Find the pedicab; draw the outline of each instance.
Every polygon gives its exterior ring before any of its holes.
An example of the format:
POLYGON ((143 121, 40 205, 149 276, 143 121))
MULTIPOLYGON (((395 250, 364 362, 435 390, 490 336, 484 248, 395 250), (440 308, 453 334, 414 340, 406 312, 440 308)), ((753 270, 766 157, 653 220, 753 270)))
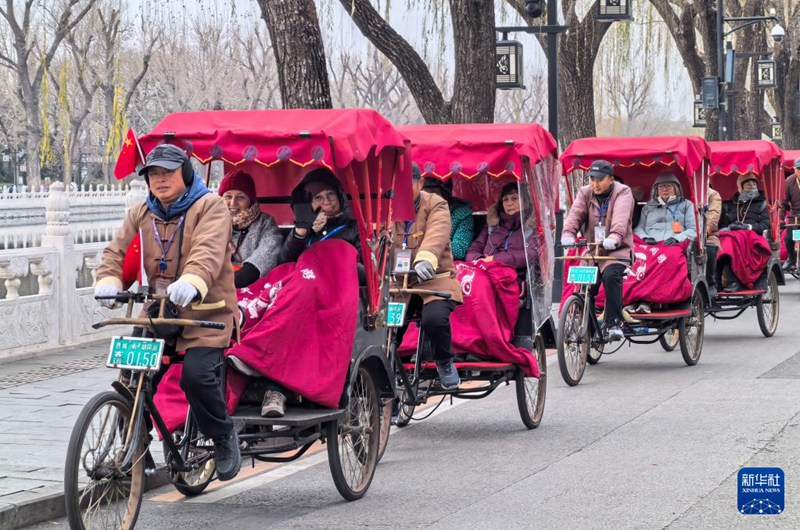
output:
MULTIPOLYGON (((501 385, 515 383, 518 408, 523 424, 531 430, 540 424, 544 410, 546 387, 545 347, 554 343, 554 328, 550 312, 553 271, 553 242, 558 191, 557 146, 551 135, 537 124, 481 124, 477 125, 440 125, 399 127, 400 131, 411 140, 413 157, 423 176, 452 182, 454 196, 472 203, 477 235, 485 220, 487 209, 497 201, 500 190, 508 183, 516 183, 520 199, 520 222, 525 249, 525 266, 518 270, 502 263, 479 261, 455 263, 464 301, 452 314, 453 350, 461 384, 456 390, 446 390, 439 383, 435 364, 429 355, 425 334, 413 322, 398 352, 390 338, 390 355, 396 371, 399 409, 395 423, 400 426, 429 417, 431 411, 415 415, 416 408, 429 400, 439 398, 439 404, 446 398, 479 399, 489 395, 501 385)), ((426 290, 424 282, 408 289, 409 274, 394 270, 392 293, 398 315, 408 306, 412 296, 438 293, 426 290)), ((393 323, 399 327, 404 321, 398 317, 393 323)))
MULTIPOLYGON (((284 225, 291 223, 290 192, 309 170, 321 166, 335 171, 351 201, 351 210, 359 228, 365 280, 360 284, 353 267, 357 253, 344 241, 324 241, 308 248, 296 267, 316 247, 317 269, 303 268, 300 281, 322 281, 327 273, 324 264, 333 248, 347 247, 352 264, 335 272, 338 290, 331 292, 330 299, 341 299, 339 339, 326 345, 326 351, 310 350, 320 358, 308 363, 301 374, 318 375, 319 399, 302 399, 303 391, 283 383, 302 396, 298 404, 288 404, 283 418, 263 418, 259 413, 262 381, 253 378, 240 397, 233 419, 238 431, 242 457, 269 462, 288 462, 300 457, 317 442, 326 443, 330 469, 336 488, 347 501, 363 497, 371 482, 377 461, 381 399, 394 396, 394 372, 382 349, 386 342, 385 303, 388 287, 384 272, 388 257, 390 222, 412 216, 410 161, 405 139, 378 113, 367 110, 291 110, 283 111, 214 111, 171 114, 140 140, 145 152, 164 142, 178 145, 206 168, 215 162, 244 169, 253 174, 261 207, 284 225), (258 402, 247 402, 248 390, 255 388, 258 402)), ((187 496, 199 495, 215 476, 213 444, 198 431, 189 409, 182 428, 173 432, 164 422, 169 410, 159 410, 154 403, 154 378, 164 366, 181 362, 181 355, 161 356, 164 342, 149 338, 161 347, 131 359, 114 357, 120 348, 113 346, 108 365, 122 370, 112 389, 92 399, 76 422, 68 449, 65 477, 67 511, 72 528, 95 526, 133 527, 142 501, 145 468, 154 470, 150 434, 153 424, 163 443, 168 477, 178 491, 187 496)), ((136 293, 121 293, 118 299, 128 303, 127 318, 108 318, 94 326, 130 324, 145 328, 152 338, 152 326, 176 321, 164 319, 131 318, 131 306, 158 298, 146 289, 136 293)), ((323 324, 315 324, 316 312, 304 309, 307 318, 288 327, 281 339, 297 355, 309 361, 304 341, 323 324)), ((284 292, 298 293, 287 283, 272 301, 270 317, 278 319, 289 300, 280 298, 284 292)), ((222 381, 229 380, 224 372, 235 373, 233 366, 223 366, 222 381)), ((210 325, 202 322, 181 321, 182 325, 210 325)), ((133 341, 116 338, 114 345, 133 341)), ((230 383, 225 392, 230 399, 230 383)))
MULTIPOLYGON (((718 294, 707 308, 707 313, 720 320, 729 320, 737 318, 749 308, 756 307, 760 330, 765 337, 773 336, 778 326, 780 311, 779 285, 785 285, 778 254, 780 241, 779 218, 779 203, 784 195, 783 153, 776 144, 763 140, 710 142, 711 162, 710 182, 713 188, 718 191, 724 201, 729 201, 738 190, 737 181, 742 175, 752 173, 757 177, 759 189, 763 191, 772 227, 763 234, 748 234, 754 241, 744 243, 750 258, 742 267, 758 259, 759 263, 747 266, 758 269, 749 272, 753 277, 749 287, 733 292, 725 292, 720 284, 718 294)), ((729 231, 724 237, 734 237, 729 231)), ((722 240, 727 249, 728 242, 722 240)))
POLYGON ((565 268, 557 340, 558 361, 562 377, 569 386, 577 385, 583 376, 587 362, 595 365, 604 354, 615 353, 625 344, 647 344, 660 342, 666 350, 676 336, 684 362, 691 367, 698 362, 703 346, 705 308, 709 300, 705 272, 705 214, 709 163, 708 146, 703 139, 696 137, 629 137, 623 138, 586 138, 573 141, 560 157, 570 206, 582 186, 588 184, 588 171, 595 160, 607 160, 613 164, 615 177, 631 187, 639 210, 648 196, 658 174, 668 171, 677 177, 686 199, 693 203, 698 235, 696 240, 683 246, 647 245, 642 242, 635 242, 633 262, 628 264, 623 282, 623 305, 631 309, 624 312, 626 321, 622 328, 625 339, 613 350, 601 331, 602 304, 596 297, 601 294, 599 268, 601 263, 610 259, 600 255, 598 248, 579 240, 564 258, 565 268))
MULTIPOLYGON (((792 212, 793 214, 787 219, 780 219, 781 222, 785 222, 784 229, 791 231, 793 244, 795 249, 796 263, 787 272, 795 278, 800 279, 800 241, 800 212, 792 212)), ((800 150, 783 150, 783 164, 784 176, 787 178, 794 174, 794 161, 800 159, 800 150)), ((779 260, 784 261, 788 259, 788 253, 785 246, 784 234, 781 232, 779 260)), ((786 191, 784 188, 784 196, 786 191)))

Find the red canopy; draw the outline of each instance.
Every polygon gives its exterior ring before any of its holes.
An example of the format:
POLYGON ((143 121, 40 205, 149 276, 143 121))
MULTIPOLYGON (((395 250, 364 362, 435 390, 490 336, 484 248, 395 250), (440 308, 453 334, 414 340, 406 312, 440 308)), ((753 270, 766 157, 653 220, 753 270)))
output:
POLYGON ((784 170, 787 174, 792 172, 794 168, 794 161, 800 157, 800 150, 783 150, 783 164, 784 170))
MULTIPOLYGON (((667 170, 673 172, 681 183, 686 196, 698 204, 706 204, 706 171, 702 171, 709 161, 709 148, 705 140, 699 137, 618 137, 616 138, 586 138, 573 141, 561 155, 562 170, 565 176, 576 170, 587 171, 595 160, 602 159, 611 162, 615 168, 615 174, 624 180, 627 185, 640 188, 646 201, 656 175, 667 170)), ((570 198, 574 192, 570 189, 570 198)))

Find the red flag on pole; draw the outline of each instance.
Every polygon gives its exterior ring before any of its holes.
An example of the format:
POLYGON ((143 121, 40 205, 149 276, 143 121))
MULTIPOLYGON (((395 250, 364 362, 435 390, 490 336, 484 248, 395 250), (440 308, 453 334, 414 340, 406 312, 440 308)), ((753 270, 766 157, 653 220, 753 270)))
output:
POLYGON ((143 163, 144 159, 134 131, 129 128, 120 151, 114 170, 114 176, 119 180, 126 178, 135 172, 137 164, 143 163))

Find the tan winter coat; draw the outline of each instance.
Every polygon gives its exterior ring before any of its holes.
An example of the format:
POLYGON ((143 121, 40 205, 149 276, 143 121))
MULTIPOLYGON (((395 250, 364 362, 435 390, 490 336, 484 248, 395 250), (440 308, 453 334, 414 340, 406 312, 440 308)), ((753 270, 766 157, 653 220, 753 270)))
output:
MULTIPOLYGON (((454 263, 450 244, 451 220, 447 201, 435 194, 420 191, 419 205, 416 211, 416 219, 406 231, 407 223, 399 222, 395 224, 395 232, 393 244, 395 249, 401 249, 404 241, 404 233, 409 232, 405 248, 412 249, 412 266, 422 260, 430 262, 437 274, 433 279, 414 286, 423 289, 451 292, 451 300, 460 303, 462 299, 460 285, 456 278, 454 263)), ((423 303, 428 303, 442 298, 423 295, 423 303)))
POLYGON ((150 286, 155 288, 161 251, 156 241, 153 226, 153 219, 164 242, 175 233, 173 243, 166 257, 167 273, 170 283, 178 279, 191 283, 200 292, 200 301, 185 308, 179 308, 179 318, 216 321, 226 324, 225 330, 185 327, 176 344, 176 350, 181 351, 196 347, 211 347, 228 348, 234 329, 234 319, 237 303, 229 244, 232 227, 229 214, 221 197, 212 193, 207 193, 196 201, 188 210, 183 225, 182 246, 180 233, 176 233, 179 216, 165 222, 153 214, 144 203, 131 209, 114 239, 104 251, 102 263, 98 269, 97 285, 112 284, 122 289, 121 272, 125 253, 133 239, 140 229, 144 267, 150 286), (180 265, 178 265, 178 250, 180 244, 180 265))
MULTIPOLYGON (((606 237, 614 238, 618 244, 617 250, 609 251, 600 246, 597 253, 601 256, 611 256, 633 260, 633 241, 632 218, 635 202, 631 190, 628 186, 615 182, 612 189, 604 222, 606 237)), ((563 234, 574 237, 581 231, 588 243, 595 243, 594 227, 598 224, 600 205, 590 186, 586 185, 581 188, 570 209, 569 214, 564 224, 563 234)), ((601 271, 610 264, 619 263, 628 266, 633 262, 604 261, 599 264, 601 271)))
POLYGON ((707 229, 707 235, 706 244, 709 245, 719 247, 720 245, 719 235, 718 237, 719 226, 722 210, 722 200, 720 195, 716 190, 709 188, 708 191, 708 209, 706 217, 707 229))

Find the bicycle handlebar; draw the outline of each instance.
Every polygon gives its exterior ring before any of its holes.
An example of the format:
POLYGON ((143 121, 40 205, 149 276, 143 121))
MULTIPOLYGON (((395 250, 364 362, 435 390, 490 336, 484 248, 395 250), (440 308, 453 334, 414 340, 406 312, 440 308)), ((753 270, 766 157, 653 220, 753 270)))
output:
MULTIPOLYGON (((226 325, 220 322, 179 318, 153 318, 131 317, 112 317, 101 321, 92 325, 93 329, 99 329, 106 326, 113 325, 151 326, 168 325, 174 325, 186 327, 196 327, 222 330, 226 329, 226 325)), ((95 300, 113 300, 126 303, 132 301, 135 303, 144 303, 149 300, 154 301, 162 301, 168 299, 168 295, 145 292, 122 291, 113 296, 95 296, 95 300)))
POLYGON ((402 289, 404 288, 390 288, 389 291, 390 294, 405 294, 428 295, 438 297, 443 299, 448 300, 452 298, 452 292, 430 290, 426 289, 410 288, 402 289))

